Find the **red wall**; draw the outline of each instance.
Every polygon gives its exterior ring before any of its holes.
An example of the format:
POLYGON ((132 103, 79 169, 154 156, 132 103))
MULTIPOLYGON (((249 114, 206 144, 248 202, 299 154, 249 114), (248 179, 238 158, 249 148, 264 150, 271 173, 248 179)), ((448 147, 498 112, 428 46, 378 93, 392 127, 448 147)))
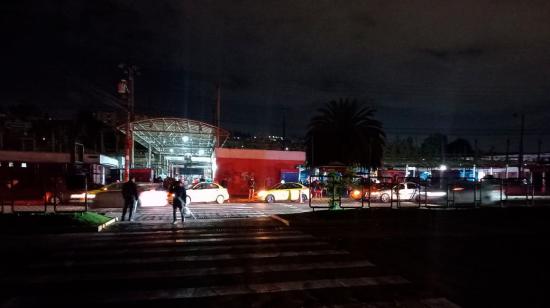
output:
POLYGON ((246 150, 242 149, 226 149, 220 148, 216 150, 216 159, 217 169, 215 177, 215 182, 221 183, 224 178, 228 183, 228 190, 230 195, 248 195, 248 177, 254 176, 256 184, 256 191, 278 183, 280 179, 282 169, 296 169, 297 165, 303 165, 305 162, 305 152, 291 151, 246 150))

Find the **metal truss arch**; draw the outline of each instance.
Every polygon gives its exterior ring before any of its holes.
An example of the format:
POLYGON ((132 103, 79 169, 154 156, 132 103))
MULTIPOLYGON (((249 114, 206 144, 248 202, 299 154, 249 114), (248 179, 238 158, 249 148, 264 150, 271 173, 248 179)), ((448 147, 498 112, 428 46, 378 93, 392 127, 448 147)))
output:
MULTIPOLYGON (((220 139, 218 144, 222 146, 229 136, 229 132, 213 125, 206 123, 189 119, 172 117, 168 118, 152 118, 135 121, 131 123, 131 128, 133 132, 134 140, 146 148, 150 147, 153 153, 172 158, 173 161, 189 159, 193 157, 211 158, 217 143, 217 135, 220 139)), ((125 133, 125 126, 121 125, 117 127, 121 132, 125 133)))

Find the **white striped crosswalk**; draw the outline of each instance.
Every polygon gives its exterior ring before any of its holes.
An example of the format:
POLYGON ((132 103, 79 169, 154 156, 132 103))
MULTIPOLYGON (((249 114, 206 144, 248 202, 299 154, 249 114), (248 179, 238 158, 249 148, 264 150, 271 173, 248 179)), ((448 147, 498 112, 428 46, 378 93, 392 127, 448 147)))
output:
POLYGON ((404 284, 409 282, 403 278, 398 276, 382 276, 380 277, 367 277, 334 279, 328 279, 297 281, 292 281, 268 283, 263 283, 243 284, 227 286, 214 286, 194 288, 183 288, 164 290, 160 290, 141 292, 129 291, 109 299, 109 301, 124 301, 128 298, 135 300, 151 300, 160 299, 168 297, 174 299, 223 296, 232 295, 240 295, 253 293, 257 294, 293 291, 350 287, 361 287, 379 285, 404 284))
MULTIPOLYGON (((276 204, 254 203, 240 204, 236 203, 218 204, 213 204, 197 203, 188 205, 196 219, 207 219, 246 218, 251 218, 266 217, 273 215, 284 213, 299 213, 312 211, 307 204, 288 204, 284 203, 276 204)), ((171 207, 166 206, 162 207, 139 207, 134 216, 135 221, 146 223, 147 222, 156 222, 167 221, 172 219, 171 207)), ((97 209, 97 211, 106 213, 114 217, 121 215, 121 209, 97 209)))
POLYGON ((419 307, 457 307, 449 301, 418 290, 412 282, 398 275, 379 268, 369 261, 307 234, 285 227, 277 221, 266 219, 242 220, 229 224, 190 222, 184 228, 161 224, 151 231, 146 224, 121 224, 110 232, 99 234, 68 235, 55 238, 41 253, 43 257, 32 260, 23 268, 6 273, 0 279, 0 288, 10 291, 4 306, 31 306, 66 305, 78 298, 86 297, 91 305, 130 303, 152 304, 166 301, 183 304, 192 300, 192 304, 210 307, 224 305, 231 301, 231 306, 308 306, 369 304, 373 307, 394 307, 390 303, 407 303, 419 307))

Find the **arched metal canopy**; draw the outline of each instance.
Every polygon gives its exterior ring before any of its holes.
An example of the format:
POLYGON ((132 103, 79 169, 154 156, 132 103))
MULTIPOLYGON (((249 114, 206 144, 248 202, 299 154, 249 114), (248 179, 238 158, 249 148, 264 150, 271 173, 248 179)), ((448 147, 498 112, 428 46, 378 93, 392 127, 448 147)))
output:
MULTIPOLYGON (((151 118, 132 122, 131 125, 133 129, 134 140, 148 149, 149 146, 154 153, 163 155, 168 159, 173 161, 189 159, 192 157, 198 157, 211 158, 217 142, 216 137, 218 134, 220 138, 219 146, 222 146, 229 136, 228 131, 203 122, 181 118, 151 118)), ((125 125, 121 125, 117 128, 125 134, 125 125)))

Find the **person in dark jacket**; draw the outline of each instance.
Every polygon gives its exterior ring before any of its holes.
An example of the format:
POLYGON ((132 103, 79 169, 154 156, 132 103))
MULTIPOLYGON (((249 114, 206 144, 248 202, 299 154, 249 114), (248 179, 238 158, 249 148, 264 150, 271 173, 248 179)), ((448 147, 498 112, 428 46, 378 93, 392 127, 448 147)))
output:
POLYGON ((177 184, 178 185, 174 188, 173 209, 173 224, 177 224, 177 210, 178 208, 181 215, 182 223, 186 222, 185 221, 185 217, 183 209, 185 207, 186 203, 186 197, 187 197, 185 188, 184 183, 181 179, 177 184))
POLYGON ((131 177, 128 182, 124 183, 122 187, 122 193, 124 200, 124 206, 121 221, 124 221, 127 210, 129 209, 129 215, 128 219, 133 222, 132 215, 134 207, 138 200, 138 195, 137 186, 135 182, 135 178, 131 177))
POLYGON ((253 200, 254 199, 255 189, 255 181, 254 176, 251 176, 248 181, 248 185, 249 191, 248 198, 249 200, 253 200))

